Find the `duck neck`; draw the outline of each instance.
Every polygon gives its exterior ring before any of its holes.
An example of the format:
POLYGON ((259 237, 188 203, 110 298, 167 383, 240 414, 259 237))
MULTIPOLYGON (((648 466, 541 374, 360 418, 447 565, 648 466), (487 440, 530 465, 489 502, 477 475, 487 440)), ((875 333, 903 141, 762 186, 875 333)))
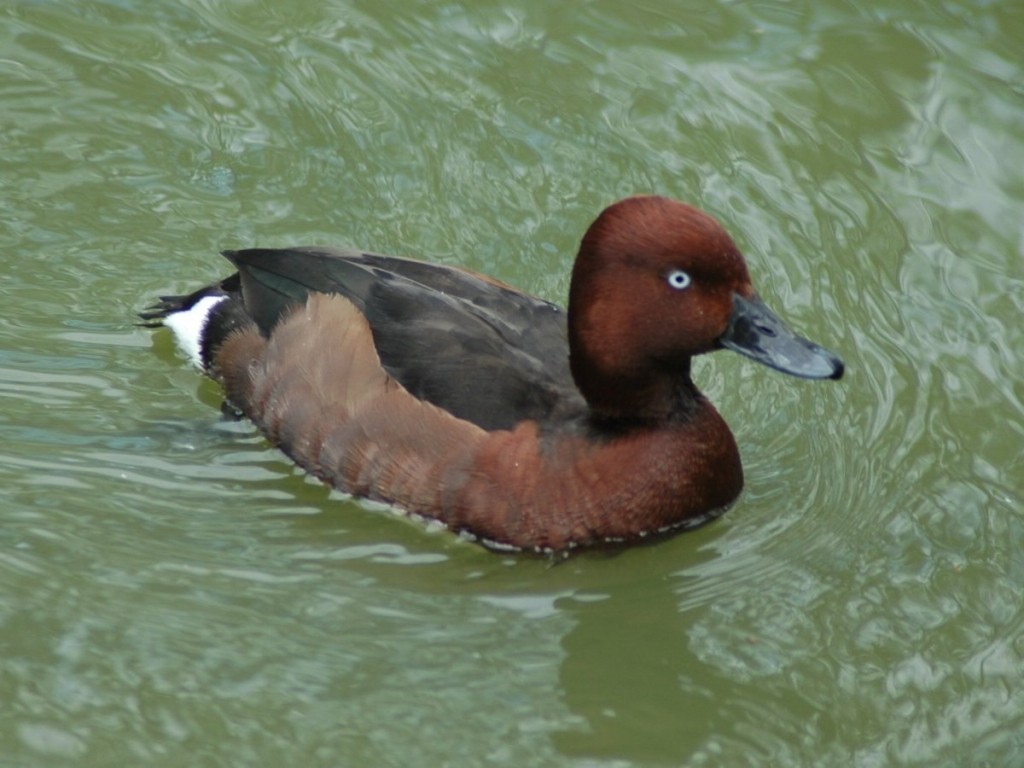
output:
POLYGON ((600 371, 577 358, 571 356, 570 363, 575 381, 594 415, 599 421, 622 422, 678 420, 693 417, 704 398, 691 379, 689 358, 677 364, 670 370, 627 370, 610 373, 600 371))

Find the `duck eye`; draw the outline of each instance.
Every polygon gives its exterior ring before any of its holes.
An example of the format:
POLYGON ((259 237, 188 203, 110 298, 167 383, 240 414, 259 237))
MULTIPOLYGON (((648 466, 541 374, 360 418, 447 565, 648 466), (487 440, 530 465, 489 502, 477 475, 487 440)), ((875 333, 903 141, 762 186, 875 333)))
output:
POLYGON ((692 280, 691 276, 685 271, 678 269, 673 269, 667 274, 666 279, 670 287, 676 290, 681 290, 686 288, 691 284, 692 280))

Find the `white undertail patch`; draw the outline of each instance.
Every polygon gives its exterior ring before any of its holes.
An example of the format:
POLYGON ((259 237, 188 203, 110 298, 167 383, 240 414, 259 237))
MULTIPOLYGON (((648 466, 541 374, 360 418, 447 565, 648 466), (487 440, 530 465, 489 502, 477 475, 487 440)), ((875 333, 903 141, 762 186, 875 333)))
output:
POLYGON ((198 368, 203 369, 201 355, 201 345, 205 329, 213 309, 221 302, 225 300, 227 296, 207 296, 196 302, 191 308, 167 315, 163 320, 163 324, 172 330, 174 334, 179 347, 198 368))

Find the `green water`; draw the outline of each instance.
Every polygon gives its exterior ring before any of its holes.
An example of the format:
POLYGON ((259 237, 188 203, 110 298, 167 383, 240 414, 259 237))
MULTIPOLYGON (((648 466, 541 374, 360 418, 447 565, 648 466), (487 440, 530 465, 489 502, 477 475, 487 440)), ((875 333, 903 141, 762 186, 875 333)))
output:
POLYGON ((0 10, 0 766, 1024 766, 1024 216, 1024 5, 1013 0, 573 3, 253 2, 192 0, 7 1, 0 10), (218 391, 186 366, 167 337, 133 327, 133 315, 154 297, 224 275, 220 248, 309 243, 346 244, 466 265, 561 302, 579 235, 604 204, 634 192, 659 192, 695 203, 722 219, 746 253, 761 294, 805 334, 845 356, 849 375, 841 383, 796 382, 723 352, 696 363, 696 377, 734 428, 746 464, 747 491, 725 518, 697 532, 614 556, 582 555, 562 564, 494 555, 423 525, 341 498, 301 476, 246 425, 220 421, 218 391))

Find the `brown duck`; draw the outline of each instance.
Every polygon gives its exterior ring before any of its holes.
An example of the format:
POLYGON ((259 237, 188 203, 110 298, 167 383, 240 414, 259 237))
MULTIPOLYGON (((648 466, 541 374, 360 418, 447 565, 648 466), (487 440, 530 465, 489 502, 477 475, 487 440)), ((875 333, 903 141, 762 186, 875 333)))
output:
POLYGON ((358 251, 312 247, 226 251, 237 272, 190 295, 167 297, 140 315, 148 326, 167 325, 204 371, 223 384, 228 401, 298 464, 330 485, 357 496, 388 502, 494 547, 550 552, 611 543, 626 543, 694 527, 720 514, 736 499, 743 485, 740 457, 730 429, 689 377, 691 357, 725 347, 785 373, 806 378, 839 379, 844 365, 836 355, 794 334, 758 298, 736 244, 713 218, 690 206, 660 196, 626 198, 604 210, 584 235, 572 272, 568 311, 468 270, 358 251))

